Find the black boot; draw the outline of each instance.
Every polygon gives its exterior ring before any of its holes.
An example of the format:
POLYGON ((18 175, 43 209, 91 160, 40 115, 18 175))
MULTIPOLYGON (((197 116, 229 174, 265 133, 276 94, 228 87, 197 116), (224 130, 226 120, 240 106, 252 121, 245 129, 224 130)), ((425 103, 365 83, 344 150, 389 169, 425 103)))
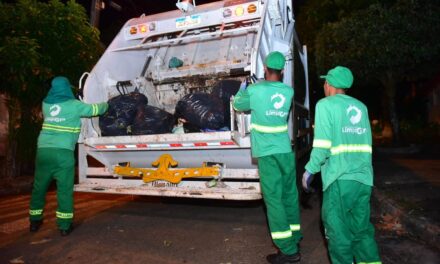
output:
POLYGON ((42 220, 31 220, 30 223, 30 232, 37 232, 40 228, 43 222, 42 220))
POLYGON ((300 262, 301 256, 299 252, 291 255, 287 255, 282 253, 283 252, 279 252, 276 254, 271 254, 266 257, 267 261, 272 264, 288 264, 300 262))
POLYGON ((73 229, 73 225, 70 225, 69 228, 65 229, 59 229, 61 236, 67 236, 72 232, 74 228, 73 229))

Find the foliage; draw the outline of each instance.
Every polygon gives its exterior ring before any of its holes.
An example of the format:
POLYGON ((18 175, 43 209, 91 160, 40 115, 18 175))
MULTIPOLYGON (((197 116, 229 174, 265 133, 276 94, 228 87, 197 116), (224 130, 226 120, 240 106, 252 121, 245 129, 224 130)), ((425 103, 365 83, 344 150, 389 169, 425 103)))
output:
POLYGON ((373 4, 365 9, 355 12, 350 16, 324 26, 317 37, 315 45, 316 51, 316 63, 319 70, 323 71, 336 65, 345 65, 352 69, 358 82, 368 82, 375 79, 380 81, 383 86, 389 112, 389 118, 392 124, 395 143, 399 142, 399 118, 396 111, 395 100, 397 83, 404 81, 412 81, 428 76, 439 70, 440 52, 440 20, 438 15, 440 11, 440 3, 436 1, 410 0, 398 0, 394 4, 386 5, 382 3, 373 4))
MULTIPOLYGON (((309 66, 309 80, 311 89, 312 101, 321 98, 323 95, 323 82, 318 77, 327 72, 328 69, 317 68, 316 61, 316 54, 315 43, 317 38, 321 33, 321 29, 329 23, 334 23, 351 16, 360 10, 367 8, 371 5, 381 2, 388 5, 394 2, 396 0, 307 0, 305 3, 297 8, 298 14, 296 18, 296 29, 301 40, 307 46, 309 66)), ((360 93, 361 98, 365 97, 365 94, 360 93)), ((295 73, 297 77, 299 75, 295 73)))
POLYGON ((380 80, 386 80, 390 74, 395 82, 419 77, 438 63, 440 56, 440 19, 438 15, 440 11, 440 7, 438 3, 420 0, 400 0, 390 7, 379 4, 375 4, 364 10, 359 11, 349 17, 337 22, 324 26, 316 40, 317 64, 320 69, 326 69, 338 64, 349 65, 362 79, 376 78, 380 80))
POLYGON ((41 2, 34 0, 20 0, 14 3, 0 3, 0 34, 5 37, 0 38, 0 75, 1 81, 0 92, 6 94, 9 99, 9 115, 10 141, 18 144, 17 154, 19 158, 25 161, 29 161, 33 159, 36 142, 36 136, 40 127, 41 119, 39 107, 49 87, 48 81, 55 75, 63 75, 68 77, 73 83, 78 80, 82 72, 89 70, 99 57, 102 51, 99 41, 99 34, 97 30, 89 25, 87 16, 84 8, 72 0, 64 4, 58 0, 51 0, 47 2, 41 2))

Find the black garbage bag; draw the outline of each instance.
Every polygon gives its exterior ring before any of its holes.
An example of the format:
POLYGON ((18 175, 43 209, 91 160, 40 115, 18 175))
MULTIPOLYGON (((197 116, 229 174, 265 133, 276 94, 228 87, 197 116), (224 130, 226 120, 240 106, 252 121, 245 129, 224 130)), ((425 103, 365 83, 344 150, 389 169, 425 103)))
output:
POLYGON ((221 99, 223 103, 224 109, 224 123, 223 127, 228 127, 230 130, 230 100, 231 96, 234 96, 238 91, 240 87, 241 82, 236 80, 221 80, 215 84, 213 88, 212 95, 213 95, 221 99))
POLYGON ((176 118, 183 118, 189 123, 193 125, 201 128, 216 129, 223 127, 224 123, 224 109, 222 101, 217 97, 204 93, 194 93, 186 95, 177 103, 175 111, 176 118))
POLYGON ((99 120, 99 124, 101 131, 101 135, 104 136, 121 136, 128 135, 130 131, 131 127, 130 129, 131 124, 127 122, 127 120, 123 118, 118 118, 114 116, 109 115, 108 112, 107 113, 100 117, 99 120))
POLYGON ((138 92, 133 92, 131 93, 117 96, 112 98, 108 101, 109 107, 107 112, 99 120, 99 125, 103 136, 115 136, 126 135, 130 134, 130 127, 133 122, 139 107, 142 107, 148 103, 148 100, 146 96, 138 92))
POLYGON ((141 135, 158 134, 171 133, 173 128, 175 124, 175 119, 173 115, 159 108, 152 106, 145 105, 147 106, 139 107, 131 129, 133 135, 141 135))

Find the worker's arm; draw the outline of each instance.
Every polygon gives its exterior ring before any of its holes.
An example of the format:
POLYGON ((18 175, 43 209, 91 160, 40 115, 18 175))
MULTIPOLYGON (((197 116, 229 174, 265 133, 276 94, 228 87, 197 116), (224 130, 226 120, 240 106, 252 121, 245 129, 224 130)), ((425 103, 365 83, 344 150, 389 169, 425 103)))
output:
POLYGON ((77 102, 77 106, 79 114, 82 117, 91 117, 101 115, 106 112, 108 108, 108 104, 104 102, 105 103, 100 103, 88 104, 78 101, 77 102))
POLYGON ((247 90, 246 87, 241 87, 240 89, 234 97, 233 104, 233 108, 238 111, 246 111, 250 110, 250 100, 249 89, 253 86, 250 86, 247 90))
POLYGON ((330 149, 332 145, 331 136, 331 110, 326 108, 321 101, 316 105, 315 116, 314 138, 313 143, 313 150, 312 150, 309 162, 306 164, 305 169, 311 174, 315 174, 321 170, 321 166, 326 162, 330 155, 330 149))

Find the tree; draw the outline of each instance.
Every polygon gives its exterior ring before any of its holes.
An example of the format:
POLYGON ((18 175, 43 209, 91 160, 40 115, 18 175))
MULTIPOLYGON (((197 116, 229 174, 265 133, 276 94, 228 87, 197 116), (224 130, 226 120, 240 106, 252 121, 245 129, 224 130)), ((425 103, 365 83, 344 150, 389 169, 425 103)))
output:
POLYGON ((388 105, 389 119, 392 126, 394 143, 399 143, 400 139, 399 119, 396 109, 395 99, 398 82, 414 80, 431 75, 439 69, 440 49, 440 20, 438 15, 440 11, 440 5, 438 1, 409 0, 399 0, 388 6, 381 3, 371 5, 366 9, 355 12, 353 15, 336 22, 325 25, 320 31, 316 40, 316 61, 318 68, 322 71, 336 65, 344 65, 350 67, 355 74, 357 80, 366 81, 377 79, 382 84, 388 105))
MULTIPOLYGON (((397 0, 308 0, 302 5, 298 5, 296 10, 298 13, 296 20, 296 28, 302 43, 307 45, 308 58, 309 62, 309 78, 312 95, 312 101, 322 97, 323 96, 322 81, 318 77, 326 72, 328 69, 318 69, 316 63, 316 55, 315 42, 322 28, 329 23, 334 23, 351 16, 358 11, 368 8, 369 6, 380 2, 389 5, 397 0)), ((299 76, 299 72, 295 72, 296 76, 299 76)), ((299 66, 294 69, 298 70, 299 66)))
POLYGON ((102 52, 102 48, 99 42, 99 32, 89 25, 87 16, 84 8, 72 0, 64 4, 57 0, 51 0, 47 2, 39 2, 35 0, 20 0, 15 3, 0 3, 0 34, 6 37, 0 38, 0 76, 1 80, 0 93, 5 93, 8 99, 9 123, 9 142, 7 158, 8 175, 12 176, 18 173, 23 164, 32 163, 35 153, 37 136, 41 126, 41 116, 40 105, 50 86, 48 82, 54 75, 64 75, 73 81, 78 80, 82 72, 89 70, 97 60, 102 52))

